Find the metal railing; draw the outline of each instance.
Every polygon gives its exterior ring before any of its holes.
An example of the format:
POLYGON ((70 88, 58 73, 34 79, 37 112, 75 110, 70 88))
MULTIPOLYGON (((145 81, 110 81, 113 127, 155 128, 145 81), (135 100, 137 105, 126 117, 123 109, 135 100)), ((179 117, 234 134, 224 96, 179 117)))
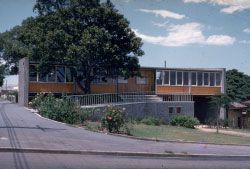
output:
POLYGON ((71 95, 66 97, 77 104, 77 105, 82 106, 89 106, 107 104, 132 103, 137 102, 157 102, 161 101, 169 102, 180 101, 182 102, 187 101, 191 101, 193 100, 192 95, 188 94, 175 94, 167 95, 157 96, 154 91, 151 91, 147 92, 136 92, 116 93, 110 93, 96 94, 76 95, 71 95))
POLYGON ((77 95, 73 95, 67 96, 67 98, 81 106, 93 105, 108 104, 121 103, 140 102, 146 102, 151 100, 151 97, 149 96, 154 96, 155 94, 156 93, 152 91, 149 92, 135 92, 117 93, 111 93, 95 94, 77 95))

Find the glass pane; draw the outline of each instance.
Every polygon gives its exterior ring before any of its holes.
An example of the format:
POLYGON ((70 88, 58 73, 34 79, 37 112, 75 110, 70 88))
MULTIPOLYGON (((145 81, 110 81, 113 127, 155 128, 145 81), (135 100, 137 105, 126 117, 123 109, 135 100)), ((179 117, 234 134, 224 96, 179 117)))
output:
POLYGON ((169 107, 169 113, 172 114, 173 112, 173 107, 169 107))
POLYGON ((176 72, 174 71, 170 71, 170 84, 172 85, 176 85, 176 72))
POLYGON ((188 72, 183 72, 183 85, 189 85, 189 77, 188 72))
POLYGON ((204 85, 207 86, 209 85, 209 73, 204 73, 204 85))
POLYGON ((203 82, 202 76, 202 72, 198 72, 197 75, 198 86, 202 86, 203 82))
POLYGON ((56 75, 57 79, 56 77, 57 81, 58 82, 65 82, 65 67, 63 66, 57 66, 56 69, 56 75))
POLYGON ((39 82, 46 82, 47 80, 47 74, 45 73, 39 73, 39 82))
POLYGON ((210 73, 210 86, 215 86, 215 74, 214 73, 210 73))
POLYGON ((157 71, 156 73, 156 77, 157 85, 162 85, 162 76, 163 76, 161 71, 157 71))
POLYGON ((48 74, 48 82, 55 82, 56 80, 56 75, 55 68, 52 68, 50 72, 48 74))
POLYGON ((73 75, 71 69, 72 68, 66 67, 66 82, 73 82, 73 75))
POLYGON ((196 83, 197 79, 197 73, 196 72, 192 72, 191 75, 192 84, 191 82, 192 85, 197 85, 197 81, 196 83))
POLYGON ((36 66, 34 65, 30 65, 29 68, 29 80, 32 81, 37 81, 37 73, 36 66))
POLYGON ((136 79, 136 83, 139 84, 147 84, 147 78, 145 77, 137 77, 136 79))
POLYGON ((221 74, 220 73, 216 73, 216 86, 220 86, 221 84, 221 74))
POLYGON ((169 86, 169 71, 165 71, 164 74, 164 84, 168 84, 169 86))
POLYGON ((181 113, 181 107, 176 107, 176 113, 181 113))
POLYGON ((182 85, 182 72, 177 72, 177 85, 182 85))

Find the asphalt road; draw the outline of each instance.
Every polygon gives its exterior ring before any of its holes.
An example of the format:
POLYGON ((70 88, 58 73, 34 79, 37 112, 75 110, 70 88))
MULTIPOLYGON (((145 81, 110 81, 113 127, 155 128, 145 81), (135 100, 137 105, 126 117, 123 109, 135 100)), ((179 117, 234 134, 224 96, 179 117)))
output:
POLYGON ((215 169, 231 169, 229 168, 245 169, 250 168, 250 163, 249 159, 238 159, 234 160, 230 159, 219 159, 185 158, 158 158, 136 157, 130 157, 108 156, 97 156, 75 155, 70 155, 36 154, 4 153, 0 153, 0 169, 92 169, 96 168, 105 169, 131 169, 135 168, 146 169, 158 168, 185 169, 206 169, 210 168, 215 169))

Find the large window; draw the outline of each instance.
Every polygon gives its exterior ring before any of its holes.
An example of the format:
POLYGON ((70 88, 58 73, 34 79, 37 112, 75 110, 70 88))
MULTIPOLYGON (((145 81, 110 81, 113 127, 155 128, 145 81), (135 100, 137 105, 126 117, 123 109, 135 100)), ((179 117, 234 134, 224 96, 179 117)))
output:
POLYGON ((193 85, 197 85, 197 73, 195 72, 191 72, 191 84, 193 85))
POLYGON ((209 73, 204 73, 203 76, 203 82, 204 86, 208 86, 209 84, 209 73))
POLYGON ((57 82, 65 82, 65 67, 63 66, 57 66, 56 69, 56 76, 57 82))
POLYGON ((215 86, 215 74, 214 73, 210 73, 210 86, 215 86))
POLYGON ((29 68, 29 80, 32 81, 37 81, 37 70, 35 65, 30 65, 29 68))
POLYGON ((216 73, 216 86, 221 86, 221 73, 216 73))
POLYGON ((169 77, 169 71, 165 71, 164 74, 164 84, 169 85, 169 79, 170 75, 169 77))
POLYGON ((177 85, 183 85, 183 79, 182 72, 177 72, 177 85))
POLYGON ((120 84, 124 83, 124 84, 128 83, 128 79, 126 79, 123 77, 118 77, 118 83, 122 83, 120 84))
POLYGON ((66 82, 73 82, 73 74, 71 69, 73 68, 67 67, 66 68, 66 82))
POLYGON ((39 73, 39 82, 47 82, 47 74, 45 73, 41 73, 43 72, 39 73))
POLYGON ((162 71, 157 71, 156 73, 156 77, 157 85, 162 85, 162 71))
POLYGON ((203 73, 202 72, 198 72, 197 75, 197 80, 198 86, 202 86, 203 84, 203 73))
POLYGON ((183 72, 183 85, 189 85, 189 73, 187 72, 183 72))
POLYGON ((55 68, 52 68, 48 74, 47 77, 48 75, 48 82, 55 82, 56 80, 56 73, 55 68))
POLYGON ((170 71, 170 85, 176 85, 176 71, 170 71))

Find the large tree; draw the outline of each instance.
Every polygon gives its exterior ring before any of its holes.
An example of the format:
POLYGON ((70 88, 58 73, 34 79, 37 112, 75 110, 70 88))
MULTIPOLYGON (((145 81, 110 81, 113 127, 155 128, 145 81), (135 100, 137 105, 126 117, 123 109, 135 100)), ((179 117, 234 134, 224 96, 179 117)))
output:
POLYGON ((226 92, 229 98, 234 101, 243 101, 247 99, 250 99, 250 76, 243 73, 244 72, 239 72, 238 70, 234 69, 230 70, 229 69, 226 73, 226 92))
POLYGON ((95 77, 101 75, 105 77, 115 77, 122 76, 126 78, 137 75, 139 70, 138 57, 143 55, 141 48, 142 44, 141 39, 136 36, 129 26, 129 21, 115 9, 112 3, 108 0, 104 4, 97 0, 37 0, 33 10, 39 14, 35 17, 29 18, 23 21, 22 25, 4 33, 5 38, 3 38, 16 43, 9 44, 5 39, 3 53, 3 57, 10 65, 14 63, 14 66, 20 58, 27 56, 34 61, 38 61, 39 65, 40 71, 49 71, 51 64, 65 64, 72 65, 72 71, 78 84, 82 79, 84 82, 83 89, 85 93, 90 93, 90 85, 95 77), (83 72, 77 74, 76 72, 83 72))

